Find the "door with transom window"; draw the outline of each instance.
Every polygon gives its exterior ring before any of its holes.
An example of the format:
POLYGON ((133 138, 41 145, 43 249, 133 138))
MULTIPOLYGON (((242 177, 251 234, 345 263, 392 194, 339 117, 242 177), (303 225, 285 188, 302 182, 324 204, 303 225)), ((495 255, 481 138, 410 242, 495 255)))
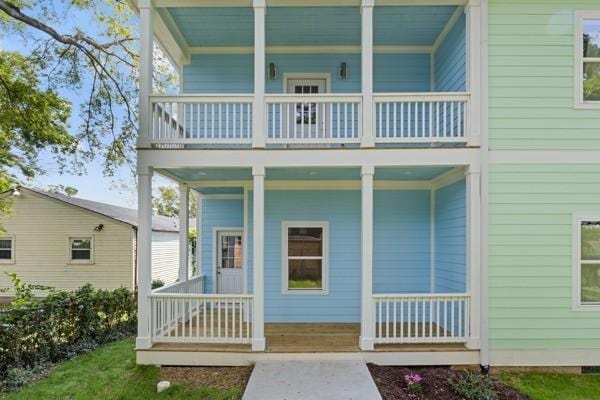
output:
MULTIPOLYGON (((321 102, 305 102, 289 104, 290 110, 286 110, 287 118, 283 118, 284 122, 283 133, 284 137, 291 138, 300 138, 304 139, 313 138, 322 138, 327 137, 330 108, 328 104, 321 102)), ((327 80, 323 78, 307 79, 291 79, 287 79, 286 89, 288 94, 303 95, 315 95, 327 93, 327 80)))
POLYGON ((243 294, 243 282, 242 239, 243 235, 241 230, 221 230, 217 232, 216 254, 217 254, 216 260, 217 284, 217 292, 220 294, 243 294))

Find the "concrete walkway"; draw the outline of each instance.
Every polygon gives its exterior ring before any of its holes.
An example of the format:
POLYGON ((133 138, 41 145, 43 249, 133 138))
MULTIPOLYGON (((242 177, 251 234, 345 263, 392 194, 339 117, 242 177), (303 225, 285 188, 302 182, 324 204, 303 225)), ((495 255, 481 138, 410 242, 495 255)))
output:
POLYGON ((380 395, 365 363, 357 361, 265 361, 256 363, 242 400, 382 400, 380 395))

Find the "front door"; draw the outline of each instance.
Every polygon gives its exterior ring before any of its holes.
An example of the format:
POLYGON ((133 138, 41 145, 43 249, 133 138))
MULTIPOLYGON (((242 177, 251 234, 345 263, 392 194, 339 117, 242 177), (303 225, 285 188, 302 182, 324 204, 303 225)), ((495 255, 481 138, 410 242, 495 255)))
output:
POLYGON ((219 294, 243 294, 243 288, 242 247, 242 231, 217 231, 217 263, 216 267, 217 275, 217 290, 219 294))
MULTIPOLYGON (((283 111, 289 116, 289 120, 285 123, 283 135, 288 138, 300 138, 304 139, 311 138, 322 138, 326 137, 328 117, 330 110, 325 103, 307 102, 301 102, 292 104, 293 109, 283 111)), ((287 93, 299 95, 313 95, 326 93, 326 88, 327 84, 326 79, 287 79, 287 93)))

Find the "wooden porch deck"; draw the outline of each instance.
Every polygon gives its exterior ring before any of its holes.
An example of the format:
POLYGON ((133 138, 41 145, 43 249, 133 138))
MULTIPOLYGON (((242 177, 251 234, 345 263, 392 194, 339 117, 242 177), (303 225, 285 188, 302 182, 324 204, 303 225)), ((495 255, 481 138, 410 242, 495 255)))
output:
MULTIPOLYGON (((265 323, 266 353, 337 353, 360 352, 359 346, 360 324, 346 323, 265 323)), ((155 343, 150 350, 155 351, 213 352, 251 352, 251 345, 241 344, 183 343, 155 343)), ((375 346, 375 352, 432 352, 469 351, 463 344, 384 344, 375 346)), ((191 323, 186 323, 185 329, 192 332, 192 336, 204 334, 204 323, 194 318, 191 323)), ((417 324, 410 324, 411 332, 416 332, 417 324)), ((404 332, 408 332, 409 324, 404 323, 404 332)), ((225 321, 221 321, 221 330, 225 330, 225 321)), ((215 321, 212 328, 215 332, 218 328, 215 321)), ((433 324, 433 333, 437 332, 437 326, 433 324)), ((210 323, 206 330, 210 332, 210 323)), ((242 330, 246 332, 246 323, 242 330)), ((180 323, 178 330, 183 329, 180 323)), ((227 329, 231 329, 230 323, 227 329)))

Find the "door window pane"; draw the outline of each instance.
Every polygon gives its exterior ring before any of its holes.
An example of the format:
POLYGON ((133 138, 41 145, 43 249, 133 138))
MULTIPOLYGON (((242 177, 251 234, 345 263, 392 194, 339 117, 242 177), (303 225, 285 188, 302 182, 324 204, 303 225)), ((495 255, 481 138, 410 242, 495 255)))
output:
POLYGON ((315 256, 319 257, 322 256, 323 244, 323 228, 288 228, 288 256, 292 257, 305 256, 315 256))
POLYGON ((221 237, 221 268, 242 268, 242 237, 233 235, 225 235, 221 237))
POLYGON ((581 303, 600 303, 600 264, 581 264, 581 303))
POLYGON ((293 259, 288 261, 288 289, 322 289, 322 260, 308 259, 293 259))

